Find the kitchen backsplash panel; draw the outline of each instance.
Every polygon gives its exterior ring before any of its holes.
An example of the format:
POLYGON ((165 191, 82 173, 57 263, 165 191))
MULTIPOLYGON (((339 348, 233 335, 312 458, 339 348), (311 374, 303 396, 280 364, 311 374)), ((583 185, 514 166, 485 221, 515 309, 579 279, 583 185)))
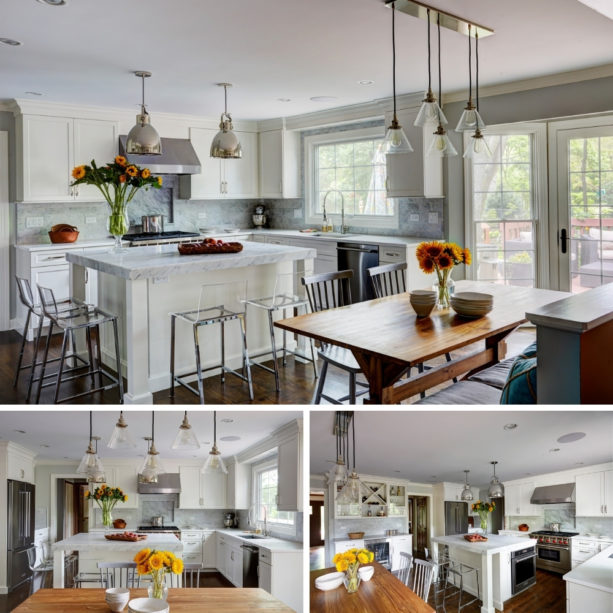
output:
POLYGON ((384 535, 387 530, 396 530, 400 533, 404 533, 408 531, 406 518, 374 517, 375 518, 335 519, 335 538, 343 538, 350 532, 363 532, 368 536, 384 535))
POLYGON ((593 534, 601 536, 608 536, 613 538, 613 518, 585 517, 576 517, 576 529, 582 534, 593 534))

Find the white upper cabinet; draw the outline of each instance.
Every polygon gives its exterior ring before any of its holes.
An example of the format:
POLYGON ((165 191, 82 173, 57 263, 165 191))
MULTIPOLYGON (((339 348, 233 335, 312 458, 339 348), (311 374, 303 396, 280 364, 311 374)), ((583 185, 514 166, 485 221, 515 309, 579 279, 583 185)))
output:
POLYGON ((576 478, 576 516, 600 516, 613 517, 613 471, 609 470, 607 471, 601 471, 579 475, 576 478))
POLYGON ((530 500, 535 488, 535 482, 526 482, 524 483, 505 485, 504 506, 505 504, 505 515, 512 516, 539 516, 543 514, 543 509, 542 505, 531 504, 530 500))
POLYGON ((296 132, 280 129, 262 132, 259 136, 259 162, 260 196, 266 198, 300 198, 300 135, 296 132))
POLYGON ((89 186, 70 187, 72 170, 75 165, 89 163, 93 158, 100 164, 110 162, 118 151, 118 123, 114 121, 74 119, 70 118, 32 115, 19 115, 16 122, 17 130, 17 200, 25 202, 62 202, 74 200, 87 201, 103 201, 102 195, 96 188, 89 186))
POLYGON ((179 508, 184 509, 222 509, 227 508, 226 503, 227 475, 223 474, 200 474, 201 466, 180 466, 179 470, 181 482, 181 493, 179 499, 179 508))
MULTIPOLYGON (((442 159, 429 157, 425 155, 436 127, 429 125, 423 128, 413 126, 419 107, 396 111, 398 119, 414 150, 412 153, 390 155, 386 156, 387 170, 387 197, 443 197, 442 164, 442 159)), ((389 111, 385 116, 385 127, 389 126, 392 120, 393 114, 389 111)))
POLYGON ((302 456, 302 431, 300 430, 289 438, 280 443, 278 449, 278 491, 277 508, 281 511, 302 511, 302 464, 301 460, 302 456))
POLYGON ((258 160, 257 134, 249 132, 237 132, 243 153, 241 159, 219 159, 210 157, 210 146, 213 139, 218 130, 191 127, 189 131, 192 144, 200 161, 202 169, 200 175, 191 175, 191 199, 250 198, 258 198, 258 160))
POLYGON ((113 488, 119 487, 128 498, 126 502, 119 502, 115 508, 115 515, 118 517, 122 516, 118 513, 123 509, 134 509, 139 508, 139 499, 137 491, 137 476, 138 471, 135 464, 113 464, 104 461, 104 469, 107 485, 113 488))

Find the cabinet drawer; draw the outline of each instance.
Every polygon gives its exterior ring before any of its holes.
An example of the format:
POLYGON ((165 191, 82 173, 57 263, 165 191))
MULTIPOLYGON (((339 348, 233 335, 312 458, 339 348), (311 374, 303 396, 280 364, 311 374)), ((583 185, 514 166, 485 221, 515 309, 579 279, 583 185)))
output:
POLYGON ((191 552, 200 551, 201 553, 202 547, 202 542, 200 541, 195 541, 191 542, 183 542, 184 549, 184 552, 191 552))
POLYGON ((266 243, 270 244, 285 245, 289 245, 290 243, 289 239, 284 238, 270 237, 266 237, 266 243))
POLYGON ((272 558, 271 552, 265 549, 261 548, 259 548, 259 560, 271 564, 272 558))
POLYGON ((202 558, 200 554, 199 554, 188 553, 183 555, 183 560, 184 564, 202 564, 202 558))
POLYGON ((190 541, 201 540, 202 536, 202 533, 198 531, 182 531, 181 534, 181 541, 185 543, 190 541))
POLYGON ((37 267, 55 265, 68 264, 65 251, 57 250, 52 251, 45 251, 33 252, 31 255, 31 268, 37 267))
POLYGON ((389 247, 391 246, 380 245, 379 256, 380 262, 389 263, 403 262, 406 261, 406 248, 400 247, 389 247))

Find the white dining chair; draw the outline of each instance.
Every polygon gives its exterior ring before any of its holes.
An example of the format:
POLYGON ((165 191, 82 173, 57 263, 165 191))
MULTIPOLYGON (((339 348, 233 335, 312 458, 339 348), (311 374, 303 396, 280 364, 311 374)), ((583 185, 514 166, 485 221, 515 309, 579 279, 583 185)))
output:
POLYGON ((434 570, 434 566, 432 563, 419 559, 415 559, 413 565, 413 580, 411 588, 421 599, 427 603, 434 570))
POLYGON ((409 582, 410 573, 413 561, 413 556, 406 552, 400 552, 400 567, 397 575, 398 579, 404 583, 408 588, 409 582))

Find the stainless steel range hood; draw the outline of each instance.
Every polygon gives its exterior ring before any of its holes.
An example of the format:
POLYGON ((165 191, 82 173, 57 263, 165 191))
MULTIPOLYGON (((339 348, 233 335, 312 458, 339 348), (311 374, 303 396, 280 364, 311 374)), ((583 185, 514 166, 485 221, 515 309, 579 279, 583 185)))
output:
POLYGON ((575 483, 557 484, 556 485, 536 487, 530 500, 530 504, 545 504, 566 503, 575 502, 575 483))
POLYGON ((149 168, 152 173, 157 174, 165 174, 188 175, 201 173, 201 164, 192 144, 188 139, 162 138, 162 155, 138 155, 126 154, 126 147, 127 135, 120 135, 119 140, 119 153, 127 158, 130 163, 149 168))
POLYGON ((159 477, 157 483, 142 483, 139 479, 138 484, 138 494, 177 494, 181 492, 181 488, 180 473, 163 473, 157 476, 159 477))

